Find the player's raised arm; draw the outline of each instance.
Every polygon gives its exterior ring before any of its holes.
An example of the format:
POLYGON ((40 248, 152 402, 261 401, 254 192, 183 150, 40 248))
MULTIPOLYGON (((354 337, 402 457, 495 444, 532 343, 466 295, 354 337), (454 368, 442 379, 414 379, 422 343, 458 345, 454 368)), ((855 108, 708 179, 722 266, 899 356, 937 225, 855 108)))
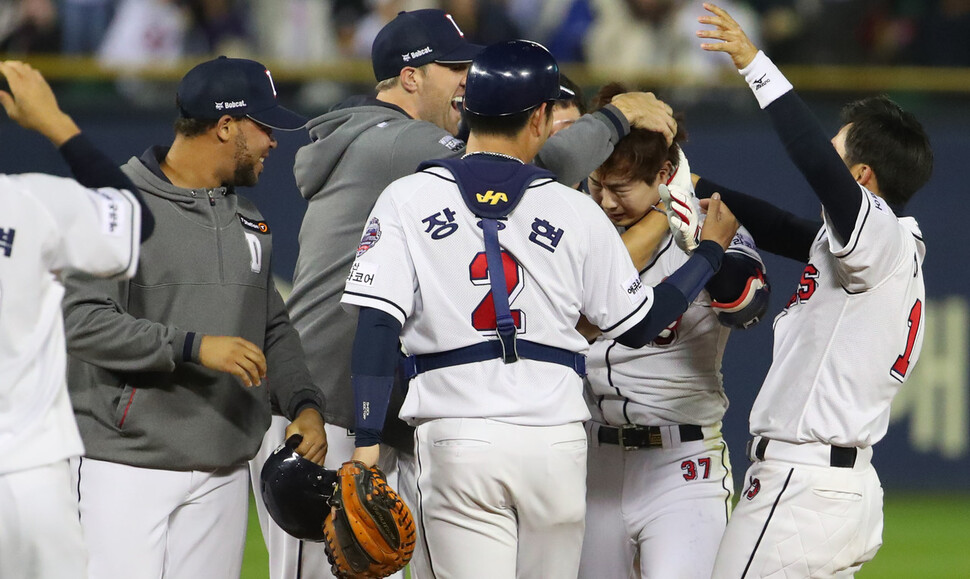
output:
POLYGON ((712 14, 698 19, 701 24, 711 25, 714 29, 698 30, 697 37, 718 41, 701 43, 701 49, 714 52, 723 52, 730 56, 733 62, 747 82, 762 108, 766 110, 790 157, 805 177, 821 201, 836 231, 843 241, 849 239, 862 202, 862 192, 854 177, 830 142, 818 121, 793 89, 791 84, 765 54, 756 48, 735 20, 724 10, 713 4, 705 3, 704 7, 712 14))
POLYGON ((154 228, 154 219, 137 188, 109 157, 95 147, 88 141, 71 117, 62 111, 50 86, 39 72, 26 63, 15 61, 0 62, 0 72, 6 79, 11 92, 0 91, 0 102, 10 118, 26 129, 33 130, 45 136, 57 147, 70 166, 74 176, 82 185, 93 188, 109 187, 130 191, 141 207, 141 241, 147 240, 154 228))

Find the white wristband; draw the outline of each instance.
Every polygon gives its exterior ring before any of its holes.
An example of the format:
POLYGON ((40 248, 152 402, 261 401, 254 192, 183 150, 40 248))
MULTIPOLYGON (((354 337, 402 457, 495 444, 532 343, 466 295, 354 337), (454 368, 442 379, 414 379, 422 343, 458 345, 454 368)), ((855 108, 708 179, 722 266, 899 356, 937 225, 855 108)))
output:
POLYGON ((770 59, 760 49, 756 56, 748 66, 738 71, 746 81, 757 99, 761 109, 765 108, 772 102, 794 88, 793 86, 770 59))

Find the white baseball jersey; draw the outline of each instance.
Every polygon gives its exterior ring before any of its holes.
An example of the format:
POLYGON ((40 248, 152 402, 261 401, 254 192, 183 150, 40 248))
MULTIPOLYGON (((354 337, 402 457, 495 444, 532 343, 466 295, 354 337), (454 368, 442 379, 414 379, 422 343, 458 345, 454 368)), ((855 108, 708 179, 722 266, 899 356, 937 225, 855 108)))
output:
MULTIPOLYGON (((345 305, 374 307, 395 316, 403 324, 402 343, 410 354, 437 353, 495 339, 495 317, 479 220, 468 210, 449 171, 434 167, 392 183, 380 196, 371 214, 342 300, 345 305)), ((626 332, 647 314, 653 302, 653 289, 642 284, 623 243, 604 214, 589 197, 549 179, 535 180, 498 232, 512 312, 521 339, 583 353, 589 346, 575 328, 581 312, 610 338, 626 332)), ((509 366, 497 359, 428 371, 412 379, 400 416, 407 420, 446 417, 488 417, 515 424, 542 426, 582 421, 590 417, 582 396, 581 378, 571 369, 560 365, 523 359, 509 366)), ((485 195, 503 195, 489 190, 485 195)))
POLYGON ((63 288, 56 276, 61 269, 72 267, 102 276, 132 276, 136 268, 140 241, 140 211, 134 198, 129 192, 110 189, 88 190, 72 180, 39 174, 0 175, 0 377, 0 474, 36 467, 81 454, 83 450, 66 389, 65 376, 65 343, 61 310, 63 288))
POLYGON ((774 359, 750 414, 751 434, 794 443, 815 441, 840 446, 868 447, 879 441, 887 432, 892 398, 917 363, 923 339, 925 295, 922 272, 925 248, 918 225, 912 217, 897 218, 884 200, 863 188, 861 208, 850 238, 840 244, 828 219, 818 234, 798 286, 787 306, 775 319, 774 359))
MULTIPOLYGON (((588 358, 588 379, 596 406, 593 410, 594 420, 608 424, 670 425, 679 424, 713 425, 720 422, 729 404, 722 387, 721 362, 730 329, 720 324, 711 306, 711 298, 706 290, 702 290, 686 312, 650 343, 639 349, 630 348, 601 336, 591 346, 588 358)), ((661 244, 655 255, 639 275, 645 285, 654 286, 673 273, 687 261, 689 256, 677 247, 669 235, 661 244)), ((735 236, 728 251, 743 253, 761 262, 750 234, 742 227, 735 236)))

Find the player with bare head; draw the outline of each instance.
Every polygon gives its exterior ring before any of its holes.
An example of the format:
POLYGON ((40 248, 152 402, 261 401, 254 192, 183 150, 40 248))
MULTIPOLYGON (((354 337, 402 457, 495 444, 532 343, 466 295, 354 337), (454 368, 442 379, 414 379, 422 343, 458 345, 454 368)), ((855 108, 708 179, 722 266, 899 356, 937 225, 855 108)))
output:
POLYGON ((77 496, 71 480, 68 460, 84 452, 67 392, 65 376, 66 357, 63 324, 60 307, 64 291, 60 272, 71 267, 99 277, 130 278, 137 269, 140 245, 152 232, 154 220, 131 181, 103 154, 89 143, 72 119, 60 110, 52 91, 40 73, 21 61, 0 62, 0 75, 7 80, 9 92, 0 90, 0 103, 12 120, 47 137, 60 151, 78 179, 97 190, 83 187, 77 181, 40 174, 0 175, 0 377, 0 576, 5 578, 60 579, 87 579, 88 558, 79 521, 77 496))
MULTIPOLYGON (((580 576, 585 579, 626 579, 631 576, 708 579, 730 513, 733 484, 727 446, 721 434, 721 422, 728 404, 719 369, 731 328, 743 329, 756 324, 767 308, 769 296, 764 267, 749 234, 741 228, 726 251, 721 268, 682 315, 645 346, 636 349, 602 336, 591 345, 588 362, 588 380, 591 421, 587 423, 590 437, 587 486, 587 522, 580 576), (689 544, 689 557, 682 549, 689 544)), ((690 259, 694 238, 668 229, 667 205, 678 211, 696 206, 688 162, 680 144, 685 136, 680 118, 675 143, 669 146, 660 134, 635 128, 619 142, 609 159, 588 178, 590 194, 620 231, 645 285, 658 284, 690 259)), ((600 90, 595 102, 606 103, 624 88, 614 82, 600 90)))
POLYGON ((884 96, 851 103, 843 111, 843 127, 831 141, 779 69, 753 45, 732 17, 716 5, 704 4, 711 14, 698 20, 712 28, 697 31, 704 49, 728 54, 772 122, 789 155, 822 203, 822 220, 800 218, 755 199, 700 179, 696 187, 701 197, 718 190, 763 249, 805 263, 805 269, 786 308, 776 317, 773 360, 750 415, 750 458, 754 463, 747 472, 745 489, 722 540, 715 565, 714 578, 763 577, 848 577, 874 556, 882 542, 882 487, 871 462, 874 447, 887 433, 892 398, 912 372, 923 344, 925 293, 922 270, 925 248, 917 222, 902 213, 906 203, 931 175, 933 159, 928 137, 916 119, 884 96))
POLYGON ((400 416, 414 426, 418 500, 413 507, 419 529, 417 577, 575 577, 578 570, 585 512, 586 436, 581 423, 589 417, 580 386, 588 344, 575 327, 581 314, 610 337, 635 348, 643 345, 679 316, 718 268, 737 225, 726 206, 712 205, 702 241, 691 259, 656 288, 643 284, 614 228, 588 196, 555 182, 553 174, 529 163, 547 141, 552 129, 552 103, 562 96, 557 62, 543 46, 523 40, 487 47, 470 65, 464 105, 471 136, 462 159, 431 161, 385 188, 371 213, 341 301, 359 312, 352 362, 356 410, 356 459, 370 466, 379 459, 379 442, 400 353, 399 339, 406 351, 405 372, 410 381, 400 416))

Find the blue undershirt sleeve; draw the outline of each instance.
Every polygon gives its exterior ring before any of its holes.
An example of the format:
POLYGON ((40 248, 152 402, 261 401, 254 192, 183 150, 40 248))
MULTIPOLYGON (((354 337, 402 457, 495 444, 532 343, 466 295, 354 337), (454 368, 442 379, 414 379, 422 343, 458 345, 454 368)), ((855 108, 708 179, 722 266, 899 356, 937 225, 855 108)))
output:
POLYGON ((365 307, 359 310, 357 330, 355 334, 351 365, 355 404, 355 447, 371 446, 380 442, 400 354, 399 340, 402 327, 396 318, 378 309, 365 307))
POLYGON ((640 348, 654 339, 668 326, 681 316, 720 267, 725 250, 715 242, 706 240, 701 242, 690 259, 669 277, 654 288, 654 302, 649 312, 639 323, 615 339, 619 343, 632 348, 640 348))

